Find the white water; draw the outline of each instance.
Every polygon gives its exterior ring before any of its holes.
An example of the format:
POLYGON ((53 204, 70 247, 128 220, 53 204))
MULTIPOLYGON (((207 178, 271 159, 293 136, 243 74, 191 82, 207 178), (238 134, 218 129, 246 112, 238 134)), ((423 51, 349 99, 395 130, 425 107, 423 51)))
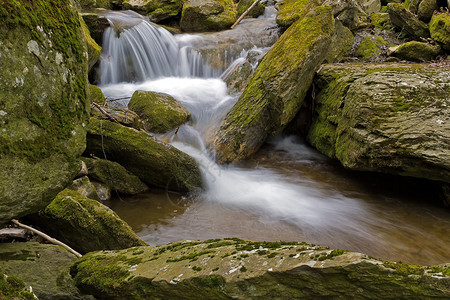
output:
MULTIPOLYGON (((327 164, 327 159, 291 137, 278 137, 268 141, 273 150, 264 154, 266 158, 258 158, 256 163, 270 162, 265 166, 220 166, 213 161, 213 154, 205 146, 205 141, 211 139, 220 121, 237 100, 238 95, 228 95, 225 83, 214 74, 208 72, 208 67, 200 63, 198 56, 183 56, 190 42, 199 37, 184 34, 175 39, 163 30, 138 19, 135 26, 120 33, 128 41, 119 47, 117 38, 110 32, 105 35, 109 46, 105 47, 102 62, 102 89, 105 95, 112 98, 130 97, 137 90, 163 92, 171 95, 188 108, 193 117, 191 123, 181 126, 176 135, 165 136, 173 145, 191 155, 199 162, 206 190, 185 202, 194 202, 191 210, 187 209, 181 214, 176 214, 157 225, 150 225, 139 233, 142 238, 153 245, 184 239, 202 239, 237 235, 244 238, 285 238, 286 231, 289 239, 299 239, 368 253, 374 255, 381 253, 388 258, 390 252, 401 253, 408 251, 423 251, 417 243, 437 245, 440 236, 450 236, 448 230, 432 234, 424 224, 433 224, 435 216, 415 222, 419 218, 426 217, 417 212, 414 216, 399 217, 405 208, 400 205, 396 209, 397 215, 386 214, 385 208, 394 202, 389 198, 372 192, 367 197, 355 181, 340 179, 338 175, 315 169, 327 164), (155 46, 153 36, 165 42, 158 46, 161 50, 147 51, 155 46), (133 59, 115 57, 116 53, 120 55, 131 52, 139 58, 133 59), (376 203, 379 198, 386 202, 379 207, 376 203), (308 166, 305 171, 297 165, 308 166), (105 56, 111 56, 105 65, 105 56), (137 42, 136 35, 144 39, 137 42), (153 32, 151 36, 146 30, 153 32), (415 219, 411 223, 408 218, 415 219), (273 234, 265 233, 272 230, 273 234)), ((425 249, 423 255, 445 259, 445 251, 425 249)), ((442 240, 441 249, 449 245, 449 241, 442 240)), ((449 223, 444 217, 439 222, 444 225, 449 223)), ((160 207, 151 207, 152 212, 160 207)), ((175 213, 183 206, 177 206, 175 213)))

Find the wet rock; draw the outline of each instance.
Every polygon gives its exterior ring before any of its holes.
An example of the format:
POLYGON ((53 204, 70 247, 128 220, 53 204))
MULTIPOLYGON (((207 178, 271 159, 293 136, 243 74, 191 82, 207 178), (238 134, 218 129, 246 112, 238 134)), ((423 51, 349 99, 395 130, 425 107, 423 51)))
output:
POLYGON ((95 11, 91 11, 89 12, 84 12, 80 14, 85 22, 90 32, 91 37, 94 39, 97 44, 101 46, 103 41, 103 34, 104 32, 110 25, 106 17, 102 15, 105 12, 99 11, 100 12, 95 11))
POLYGON ((157 23, 161 21, 178 17, 181 13, 183 2, 179 0, 125 0, 122 3, 123 9, 129 9, 137 12, 141 14, 149 16, 151 21, 157 23))
POLYGON ((396 48, 394 52, 391 55, 405 60, 419 62, 429 61, 435 59, 440 52, 441 49, 439 45, 432 45, 425 43, 415 41, 411 41, 403 44, 396 48))
POLYGON ((167 94, 148 91, 139 91, 135 91, 128 105, 129 109, 137 113, 143 122, 144 124, 144 128, 148 131, 158 133, 164 133, 176 128, 190 120, 191 115, 187 109, 173 97, 167 94))
POLYGON ((340 250, 333 250, 305 243, 273 242, 254 242, 235 239, 218 239, 204 242, 196 241, 187 241, 156 247, 138 247, 122 251, 109 251, 90 253, 77 260, 70 270, 77 286, 82 290, 89 291, 100 299, 128 299, 135 298, 150 299, 286 299, 339 298, 389 299, 406 298, 446 298, 450 293, 450 270, 448 265, 442 265, 427 267, 378 260, 359 253, 340 250))
POLYGON ((226 82, 228 90, 230 94, 242 92, 245 88, 250 78, 253 73, 253 69, 251 63, 246 59, 242 59, 225 71, 221 78, 226 82))
POLYGON ((101 157, 106 153, 108 159, 118 163, 137 176, 147 185, 166 189, 174 191, 192 191, 202 186, 202 181, 198 165, 194 159, 170 145, 158 141, 153 137, 143 131, 139 131, 108 121, 91 118, 88 130, 86 153, 95 155, 101 157))
POLYGON ((88 175, 91 180, 100 182, 104 184, 110 188, 120 193, 125 194, 135 194, 144 192, 148 190, 148 188, 138 177, 134 175, 129 173, 126 169, 119 164, 114 162, 102 159, 96 158, 82 158, 86 164, 89 171, 89 175, 88 175))
MULTIPOLYGON (((252 10, 245 16, 248 17, 252 18, 256 18, 259 16, 264 14, 265 10, 265 5, 259 2, 256 6, 252 8, 252 10)), ((254 2, 254 0, 240 0, 238 3, 236 10, 237 9, 238 16, 241 16, 254 2)))
POLYGON ((97 193, 101 201, 107 201, 111 199, 111 188, 105 184, 98 182, 92 182, 92 183, 95 187, 97 191, 97 193))
POLYGON ((375 61, 380 60, 380 55, 387 50, 387 46, 385 40, 381 36, 369 35, 363 37, 354 55, 364 61, 375 61))
POLYGON ((401 4, 395 3, 391 3, 387 6, 388 8, 388 12, 393 26, 405 33, 410 37, 415 40, 419 41, 423 38, 431 37, 427 25, 422 21, 421 21, 401 4))
MULTIPOLYGON (((41 244, 33 242, 26 243, 4 243, 0 244, 0 267, 11 279, 6 281, 11 282, 14 276, 14 280, 15 285, 23 286, 21 283, 31 287, 34 294, 40 299, 44 299, 55 300, 59 299, 82 300, 94 300, 95 297, 81 294, 74 284, 69 273, 70 267, 76 259, 74 255, 61 247, 55 245, 41 244)), ((19 298, 9 298, 7 293, 3 299, 34 299, 34 296, 29 297, 31 293, 21 294, 19 298)), ((4 275, 0 271, 0 296, 4 287, 1 283, 4 275)))
POLYGON ((87 176, 84 176, 75 180, 74 180, 72 184, 68 186, 68 189, 72 190, 80 194, 85 197, 95 200, 100 200, 96 187, 92 184, 87 176))
POLYGON ((394 174, 450 182, 450 123, 447 116, 449 111, 448 96, 450 89, 450 69, 443 67, 429 67, 419 64, 346 64, 342 65, 324 65, 315 81, 318 92, 314 101, 315 112, 307 137, 308 141, 327 156, 338 159, 345 167, 352 169, 394 174))
POLYGON ((215 31, 227 29, 236 21, 237 13, 235 6, 232 0, 186 0, 183 5, 182 14, 180 22, 180 26, 183 31, 190 32, 196 32, 215 31))
POLYGON ((302 19, 293 24, 281 37, 273 47, 265 56, 255 72, 246 88, 236 104, 227 115, 216 135, 214 143, 216 150, 216 158, 221 163, 241 160, 251 155, 258 150, 268 135, 275 134, 281 131, 297 112, 312 81, 315 71, 327 56, 335 28, 333 16, 330 8, 317 7, 302 19), (299 44, 300 39, 303 43, 299 44))
POLYGON ((450 13, 442 13, 440 14, 435 14, 432 18, 430 22, 430 31, 432 39, 441 44, 443 49, 450 51, 450 13))
POLYGON ((2 71, 0 84, 0 224, 36 211, 46 206, 79 172, 79 156, 84 151, 87 121, 90 109, 86 94, 87 82, 87 52, 79 17, 73 1, 52 0, 54 1, 4 1, 0 7, 0 63, 2 71))
POLYGON ((111 117, 119 123, 125 126, 134 128, 139 130, 143 128, 143 122, 135 112, 128 109, 118 107, 114 107, 106 105, 94 105, 91 111, 91 115, 98 119, 102 119, 111 121, 111 117))
POLYGON ((36 215, 27 217, 32 221, 32 223, 51 236, 65 243, 77 251, 83 254, 89 252, 99 250, 108 250, 125 249, 130 247, 146 245, 118 215, 109 208, 98 201, 87 198, 74 191, 66 189, 59 193, 55 199, 43 210, 36 215))
POLYGON ((100 8, 111 9, 112 7, 112 3, 110 3, 114 1, 108 0, 76 0, 76 1, 83 10, 88 10, 96 8, 100 8))
POLYGON ((419 5, 418 8, 417 15, 419 19, 427 23, 430 21, 433 15, 434 11, 439 9, 438 8, 437 1, 435 0, 422 0, 419 5))
POLYGON ((101 48, 95 41, 91 36, 89 30, 82 17, 80 17, 80 22, 84 37, 86 41, 88 54, 88 71, 92 69, 92 67, 96 64, 100 57, 101 53, 101 48))

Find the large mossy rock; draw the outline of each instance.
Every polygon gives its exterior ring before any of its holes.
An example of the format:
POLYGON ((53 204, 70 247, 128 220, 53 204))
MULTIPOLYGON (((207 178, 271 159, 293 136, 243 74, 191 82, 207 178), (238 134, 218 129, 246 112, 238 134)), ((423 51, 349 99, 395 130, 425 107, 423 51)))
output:
POLYGON ((43 210, 37 214, 29 217, 36 226, 51 236, 67 244, 78 252, 83 253, 99 250, 109 250, 124 249, 136 246, 147 245, 132 230, 130 226, 126 223, 112 210, 98 201, 87 198, 74 191, 66 189, 59 193, 55 199, 43 210))
POLYGON ((117 2, 113 0, 75 0, 81 8, 81 9, 86 10, 90 10, 96 8, 112 9, 112 2, 117 2))
POLYGON ((387 7, 390 18, 392 25, 406 34, 413 39, 419 41, 423 38, 427 38, 431 36, 427 24, 417 18, 415 15, 405 8, 403 4, 395 3, 390 3, 387 7))
MULTIPOLYGON (((76 258, 73 254, 67 251, 60 246, 41 244, 33 242, 25 243, 0 243, 0 269, 4 271, 8 276, 20 278, 27 286, 31 286, 33 292, 39 299, 56 300, 62 299, 85 300, 91 300, 96 299, 92 296, 82 295, 73 283, 69 270, 71 265, 75 262, 76 258)), ((0 298, 5 300, 10 299, 36 299, 33 297, 23 297, 29 295, 20 295, 20 298, 14 298, 2 297, 1 292, 3 287, 0 280, 0 298)), ((0 271, 0 276, 4 276, 0 271)))
POLYGON ((307 137, 308 141, 323 153, 332 158, 336 158, 347 168, 358 170, 373 171, 450 182, 450 121, 448 123, 450 83, 450 69, 443 67, 429 67, 419 64, 345 64, 343 65, 325 65, 318 74, 315 82, 318 92, 314 100, 315 114, 307 137))
POLYGON ((438 298, 443 299, 450 296, 450 269, 448 265, 442 265, 427 267, 378 260, 359 253, 340 250, 333 250, 305 243, 269 242, 253 242, 236 239, 218 239, 204 242, 194 241, 182 242, 156 247, 138 247, 122 251, 106 251, 90 253, 77 260, 70 270, 77 286, 83 291, 91 293, 100 299, 341 299, 416 299, 438 298))
POLYGON ((180 15, 184 1, 178 0, 124 0, 122 4, 123 8, 132 10, 137 12, 141 14, 149 16, 151 21, 156 23, 164 20, 174 18, 180 15))
POLYGON ((433 15, 434 11, 439 9, 438 7, 437 0, 422 0, 419 5, 418 8, 417 14, 419 19, 427 23, 430 21, 433 15))
POLYGON ((103 183, 111 189, 123 194, 136 194, 144 192, 148 190, 148 187, 136 176, 130 173, 118 163, 98 158, 82 158, 88 169, 88 176, 91 180, 103 183))
MULTIPOLYGON (((264 14, 265 10, 265 5, 259 2, 247 13, 246 17, 254 18, 258 18, 257 17, 264 14)), ((241 16, 254 2, 254 0, 240 0, 237 5, 237 10, 238 16, 241 16)))
POLYGON ((72 182, 72 184, 67 187, 67 188, 80 194, 85 197, 95 200, 101 200, 99 196, 98 192, 94 184, 90 182, 89 178, 87 176, 83 176, 83 177, 78 178, 72 182))
POLYGON ((292 25, 296 21, 302 18, 307 14, 314 8, 320 5, 324 0, 284 0, 279 3, 279 9, 277 14, 276 19, 277 24, 284 27, 288 27, 292 25))
POLYGON ((91 118, 88 131, 86 152, 101 157, 106 153, 107 158, 120 164, 137 176, 145 183, 151 186, 167 189, 174 191, 192 191, 202 186, 202 182, 199 167, 195 160, 183 152, 167 144, 158 141, 153 137, 143 131, 139 131, 108 121, 91 118))
POLYGON ((101 49, 102 49, 91 36, 88 28, 82 17, 80 15, 80 22, 82 29, 84 37, 86 41, 88 53, 88 70, 91 70, 94 65, 96 64, 100 57, 101 53, 101 49))
POLYGON ((237 17, 237 13, 235 5, 232 0, 186 0, 183 5, 182 14, 180 22, 180 26, 183 31, 192 32, 216 31, 226 29, 230 27, 235 22, 237 17))
POLYGON ((243 93, 236 104, 227 115, 216 134, 215 145, 218 161, 222 163, 242 160, 257 151, 268 135, 274 134, 281 131, 285 126, 295 115, 300 107, 313 78, 315 71, 324 60, 329 52, 333 34, 335 29, 335 24, 331 9, 327 7, 317 7, 302 19, 295 22, 280 38, 273 47, 265 56, 252 77, 243 93))
POLYGON ((144 128, 148 131, 158 133, 164 133, 173 129, 187 122, 191 116, 188 110, 174 98, 167 94, 148 91, 137 90, 133 95, 128 105, 129 109, 137 113, 143 122, 144 124, 144 128))
POLYGON ((442 13, 440 14, 435 14, 432 18, 430 22, 430 29, 431 37, 436 41, 442 45, 445 50, 450 51, 450 13, 442 13))
POLYGON ((421 62, 428 61, 435 59, 440 52, 442 48, 438 45, 432 45, 422 42, 412 41, 401 44, 398 48, 396 48, 392 55, 409 61, 421 62))
POLYGON ((6 274, 1 268, 0 271, 0 299, 8 300, 13 299, 18 299, 35 300, 35 295, 31 292, 29 290, 26 286, 22 279, 18 278, 18 277, 6 274))
POLYGON ((73 179, 80 169, 79 157, 85 148, 86 126, 88 122, 89 104, 86 96, 87 76, 87 52, 78 14, 73 1, 52 0, 46 1, 20 1, 4 0, 0 6, 0 63, 1 67, 0 90, 0 224, 4 224, 13 218, 17 218, 29 213, 35 212, 44 207, 73 179))
POLYGON ((387 50, 386 42, 381 36, 373 35, 368 35, 363 37, 354 55, 364 61, 375 61, 380 59, 381 54, 387 50))
POLYGON ((98 13, 94 11, 95 12, 84 12, 79 15, 81 15, 89 30, 91 36, 98 45, 102 45, 103 39, 103 34, 104 32, 110 25, 107 19, 102 13, 98 13))

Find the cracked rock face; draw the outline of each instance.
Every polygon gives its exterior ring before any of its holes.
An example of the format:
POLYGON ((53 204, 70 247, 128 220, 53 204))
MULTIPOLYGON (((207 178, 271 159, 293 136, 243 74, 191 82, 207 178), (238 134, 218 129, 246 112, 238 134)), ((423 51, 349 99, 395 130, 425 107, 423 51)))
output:
POLYGON ((375 299, 384 298, 394 299, 400 297, 444 297, 449 295, 449 270, 447 265, 428 267, 376 260, 359 253, 340 250, 332 250, 322 247, 305 243, 273 242, 252 242, 234 238, 203 241, 187 241, 156 247, 137 247, 119 251, 106 251, 90 253, 78 260, 71 268, 71 273, 78 288, 84 291, 88 291, 100 299, 146 299, 150 298, 159 299, 262 299, 300 299, 306 297, 342 297, 375 299))

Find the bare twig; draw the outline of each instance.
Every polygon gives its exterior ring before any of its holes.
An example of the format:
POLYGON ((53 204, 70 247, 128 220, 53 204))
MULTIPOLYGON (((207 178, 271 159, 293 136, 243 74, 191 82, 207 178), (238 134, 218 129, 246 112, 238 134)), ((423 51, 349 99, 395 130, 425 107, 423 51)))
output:
POLYGON ((109 118, 111 120, 116 123, 120 124, 116 118, 105 111, 100 105, 95 102, 92 102, 92 105, 99 109, 99 111, 109 118))
POLYGON ((27 225, 25 225, 21 223, 15 219, 13 219, 12 222, 17 225, 30 231, 38 235, 52 243, 63 247, 64 248, 75 255, 76 256, 80 258, 82 255, 76 251, 71 248, 67 245, 51 237, 42 232, 27 225))
POLYGON ((247 15, 251 10, 252 9, 253 9, 260 0, 256 0, 237 20, 230 28, 232 29, 247 15))

